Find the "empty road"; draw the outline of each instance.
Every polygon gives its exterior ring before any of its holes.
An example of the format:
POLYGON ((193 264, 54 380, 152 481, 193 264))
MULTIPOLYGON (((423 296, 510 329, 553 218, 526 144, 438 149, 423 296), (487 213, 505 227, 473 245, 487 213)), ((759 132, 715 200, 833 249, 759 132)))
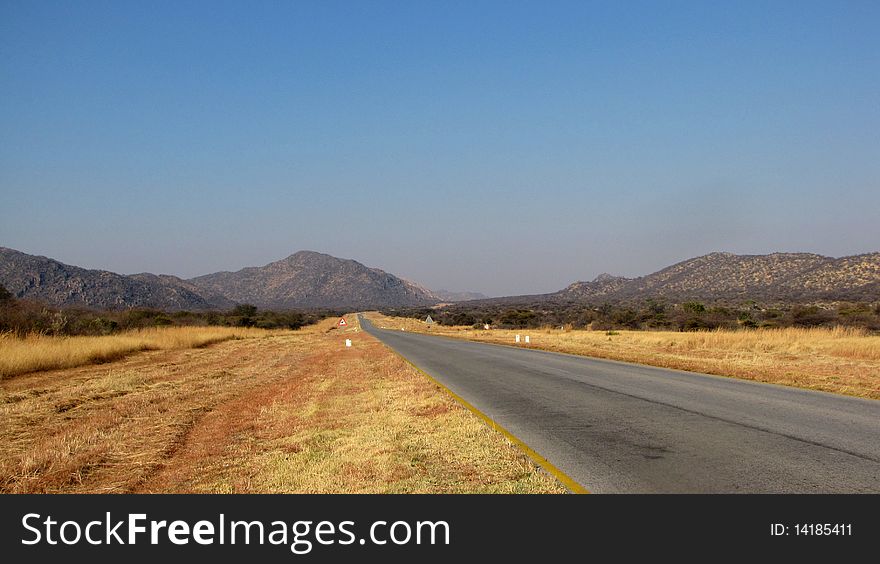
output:
POLYGON ((472 342, 377 328, 361 317, 363 328, 500 424, 588 490, 597 493, 685 492, 716 493, 834 493, 880 492, 880 402, 754 382, 555 353, 472 342))

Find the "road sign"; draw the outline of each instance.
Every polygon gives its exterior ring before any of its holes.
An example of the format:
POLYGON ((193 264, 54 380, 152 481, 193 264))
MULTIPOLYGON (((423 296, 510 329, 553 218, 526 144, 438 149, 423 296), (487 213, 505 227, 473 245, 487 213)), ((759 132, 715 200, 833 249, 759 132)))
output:
POLYGON ((344 318, 340 318, 338 324, 339 327, 342 327, 347 326, 347 323, 345 319, 344 318))
POLYGON ((427 316, 427 317, 425 321, 427 324, 431 324, 434 322, 431 316, 427 316))

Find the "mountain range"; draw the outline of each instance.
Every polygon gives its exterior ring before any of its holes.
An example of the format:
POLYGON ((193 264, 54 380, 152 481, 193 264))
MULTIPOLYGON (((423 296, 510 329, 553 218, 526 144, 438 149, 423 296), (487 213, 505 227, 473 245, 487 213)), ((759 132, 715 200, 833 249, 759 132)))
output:
POLYGON ((123 275, 103 270, 90 270, 0 246, 0 283, 16 298, 38 300, 56 306, 73 306, 107 309, 146 307, 173 311, 190 310, 228 309, 239 303, 249 303, 265 309, 324 308, 341 310, 423 306, 459 301, 523 303, 545 301, 618 302, 656 298, 672 301, 698 300, 715 301, 802 302, 831 301, 880 301, 880 252, 837 258, 807 253, 776 253, 764 255, 737 255, 729 253, 713 253, 680 262, 652 274, 632 279, 604 274, 591 281, 578 281, 559 291, 543 295, 490 298, 472 292, 436 292, 376 268, 370 268, 358 262, 311 251, 301 251, 261 267, 249 267, 233 272, 218 272, 186 280, 175 276, 148 274, 123 275))
POLYGON ((840 258, 835 258, 807 253, 777 253, 762 255, 737 255, 720 251, 680 262, 649 275, 631 279, 604 274, 589 282, 577 282, 549 297, 580 301, 625 301, 649 298, 662 298, 673 302, 697 299, 709 301, 807 302, 824 301, 880 301, 880 253, 871 253, 840 258))
POLYGON ((235 272, 219 272, 185 280, 174 276, 148 274, 123 275, 101 270, 89 270, 65 264, 50 258, 26 254, 12 249, 0 247, 0 282, 14 297, 42 301, 55 306, 79 306, 100 309, 118 309, 145 307, 174 311, 189 310, 229 309, 238 303, 249 303, 265 309, 290 309, 305 308, 356 309, 429 305, 442 301, 441 297, 418 285, 378 269, 367 267, 357 261, 341 259, 312 251, 302 251, 261 267, 248 267, 235 272))

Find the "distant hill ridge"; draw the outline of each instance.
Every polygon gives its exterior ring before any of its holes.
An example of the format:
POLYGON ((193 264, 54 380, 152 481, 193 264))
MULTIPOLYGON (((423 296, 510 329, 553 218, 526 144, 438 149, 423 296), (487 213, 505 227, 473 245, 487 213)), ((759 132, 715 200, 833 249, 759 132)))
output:
POLYGON ((126 276, 103 270, 91 270, 65 264, 46 257, 30 255, 0 246, 0 283, 15 297, 42 301, 55 306, 75 306, 99 309, 122 309, 140 307, 174 310, 201 310, 230 308, 235 304, 224 297, 205 293, 183 280, 174 276, 145 274, 126 276))
POLYGON ((123 309, 137 307, 148 307, 173 311, 192 310, 229 309, 237 303, 250 303, 262 308, 286 309, 307 308, 361 309, 394 306, 413 306, 430 305, 443 300, 427 289, 376 268, 369 268, 354 260, 339 259, 322 253, 303 251, 261 267, 248 267, 235 272, 220 272, 186 280, 174 276, 145 273, 132 275, 123 275, 101 270, 91 270, 65 264, 50 258, 31 255, 0 246, 0 282, 14 297, 38 300, 57 306, 80 306, 101 309, 123 309))
POLYGON ((476 302, 513 303, 549 301, 618 302, 656 298, 672 301, 698 300, 713 301, 801 302, 830 301, 880 301, 880 252, 837 258, 808 253, 776 253, 764 255, 739 255, 717 252, 680 262, 652 274, 633 279, 603 274, 590 281, 580 281, 551 294, 487 299, 478 293, 433 291, 376 268, 370 268, 358 262, 311 251, 301 251, 261 267, 249 267, 233 272, 219 272, 185 280, 174 276, 148 274, 125 275, 67 265, 56 260, 0 247, 0 284, 16 298, 39 300, 55 306, 81 306, 99 309, 155 308, 173 311, 186 310, 230 309, 237 303, 249 303, 268 309, 320 308, 361 310, 374 308, 428 306, 443 302, 472 300, 476 302))
POLYGON ((776 253, 764 255, 737 255, 720 251, 680 262, 649 275, 632 279, 602 275, 591 282, 577 282, 560 291, 546 296, 563 299, 620 301, 648 298, 663 298, 675 301, 694 299, 715 300, 802 301, 880 300, 880 256, 878 252, 840 258, 834 258, 808 253, 776 253))

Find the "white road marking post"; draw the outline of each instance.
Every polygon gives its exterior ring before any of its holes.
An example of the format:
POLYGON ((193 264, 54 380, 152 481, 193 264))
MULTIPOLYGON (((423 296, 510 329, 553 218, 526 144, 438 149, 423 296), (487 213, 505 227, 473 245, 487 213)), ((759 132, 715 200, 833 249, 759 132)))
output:
POLYGON ((530 343, 530 337, 531 336, 527 335, 525 337, 525 343, 528 344, 530 343))
POLYGON ((352 341, 350 339, 346 339, 345 342, 345 346, 347 347, 351 347, 352 345, 352 341))
POLYGON ((515 339, 515 343, 520 343, 521 337, 519 334, 516 334, 515 339))

